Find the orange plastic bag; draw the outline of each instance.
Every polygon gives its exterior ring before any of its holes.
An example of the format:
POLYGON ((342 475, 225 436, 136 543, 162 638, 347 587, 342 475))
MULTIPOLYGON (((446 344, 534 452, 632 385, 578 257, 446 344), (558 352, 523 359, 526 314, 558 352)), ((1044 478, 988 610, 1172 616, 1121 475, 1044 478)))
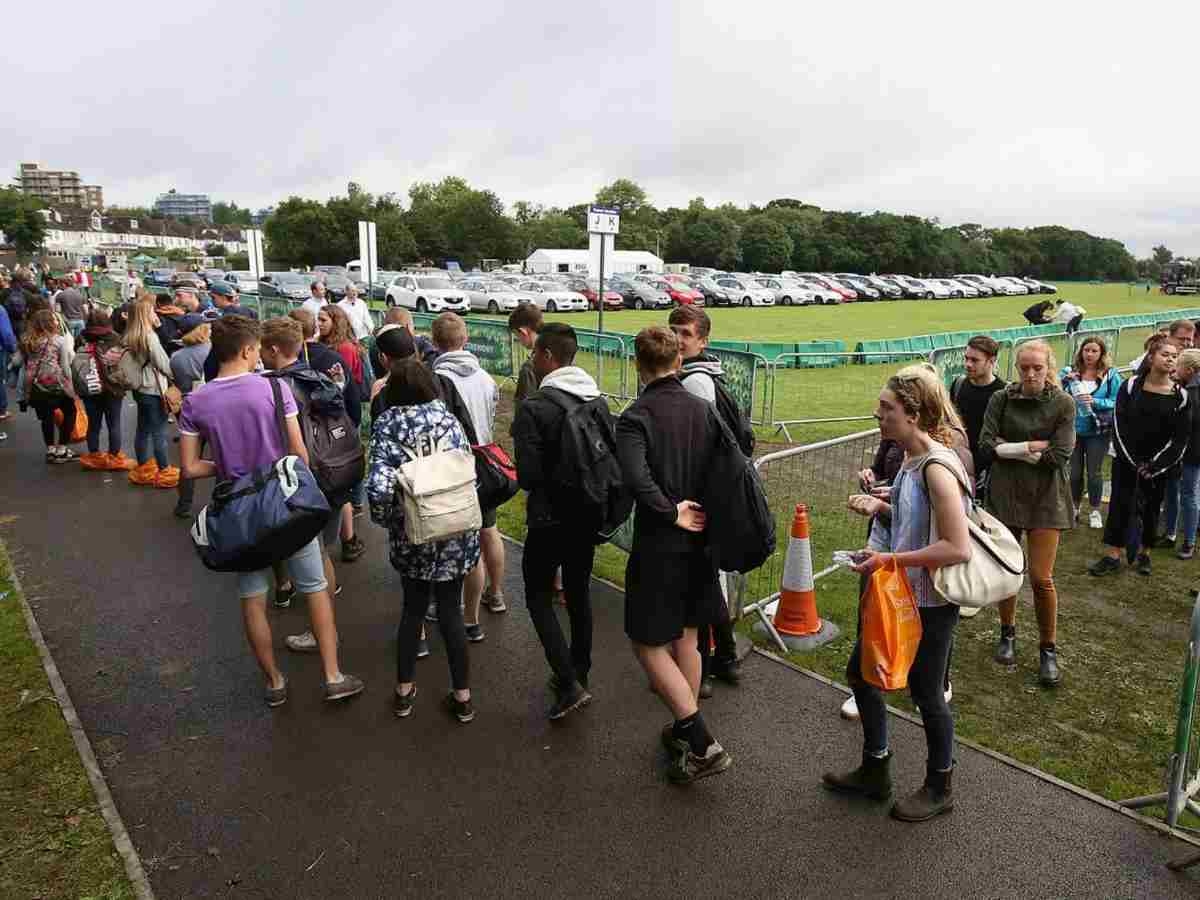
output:
POLYGON ((888 556, 885 563, 872 574, 862 599, 862 618, 860 668, 864 680, 887 692, 907 687, 909 670, 915 658, 922 634, 921 622, 915 598, 904 568, 897 565, 893 556, 888 556))
MULTIPOLYGON (((86 440, 89 421, 84 406, 79 399, 75 398, 76 413, 74 425, 70 438, 70 443, 78 443, 86 440)), ((61 427, 63 419, 62 411, 56 408, 53 412, 54 423, 57 427, 61 427)))

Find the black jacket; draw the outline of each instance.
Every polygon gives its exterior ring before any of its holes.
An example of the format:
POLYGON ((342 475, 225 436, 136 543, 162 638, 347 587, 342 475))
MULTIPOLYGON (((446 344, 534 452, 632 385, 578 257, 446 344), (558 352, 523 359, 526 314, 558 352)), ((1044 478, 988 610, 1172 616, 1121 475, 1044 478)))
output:
POLYGON ((1200 465, 1200 414, 1196 414, 1200 407, 1200 375, 1192 379, 1186 387, 1188 406, 1190 413, 1191 430, 1187 449, 1182 459, 1183 465, 1200 465))
POLYGON ((1174 401, 1174 413, 1171 419, 1147 415, 1142 400, 1144 393, 1142 376, 1134 376, 1120 384, 1116 403, 1114 419, 1114 447, 1118 455, 1134 468, 1146 466, 1152 478, 1172 475, 1184 456, 1191 435, 1193 411, 1188 402, 1190 392, 1176 387, 1173 393, 1174 401))
POLYGON ((572 521, 572 507, 576 501, 567 489, 555 484, 553 477, 561 456, 561 434, 566 413, 561 407, 539 391, 527 397, 517 410, 511 429, 519 485, 529 493, 527 501, 527 524, 530 529, 569 525, 572 521))
POLYGON ((626 485, 635 497, 634 551, 640 553, 689 553, 703 550, 706 544, 704 533, 688 533, 675 525, 677 514, 676 505, 683 500, 701 501, 706 493, 707 472, 721 432, 721 426, 714 405, 688 393, 676 375, 670 375, 647 385, 641 397, 622 414, 616 426, 617 453, 626 485))

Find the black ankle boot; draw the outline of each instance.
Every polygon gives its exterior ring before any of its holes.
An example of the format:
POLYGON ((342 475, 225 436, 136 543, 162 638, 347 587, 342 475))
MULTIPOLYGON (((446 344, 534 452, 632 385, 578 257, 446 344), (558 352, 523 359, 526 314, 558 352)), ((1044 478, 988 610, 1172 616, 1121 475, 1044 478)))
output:
POLYGON ((994 661, 1000 665, 1011 666, 1016 664, 1015 653, 1015 626, 1002 625, 1000 637, 994 656, 994 661))
POLYGON ((893 793, 891 774, 891 752, 883 757, 875 757, 864 752, 861 767, 851 772, 842 774, 834 773, 826 773, 821 777, 825 786, 836 791, 864 796, 876 801, 883 802, 889 800, 893 793))
POLYGON ((1061 680, 1061 674, 1057 663, 1056 644, 1043 644, 1040 648, 1040 659, 1039 680, 1042 685, 1048 687, 1056 686, 1061 680))
POLYGON ((924 785, 913 794, 897 802, 892 810, 892 816, 902 821, 913 822, 925 821, 943 813, 948 812, 953 808, 952 781, 952 771, 941 772, 927 768, 927 775, 924 785))

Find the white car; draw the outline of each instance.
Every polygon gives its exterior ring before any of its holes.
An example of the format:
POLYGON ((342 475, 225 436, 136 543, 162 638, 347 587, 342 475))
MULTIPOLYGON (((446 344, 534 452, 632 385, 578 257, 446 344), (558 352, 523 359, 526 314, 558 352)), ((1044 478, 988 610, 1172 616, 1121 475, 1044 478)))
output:
POLYGON ((955 276, 955 279, 961 282, 969 284, 977 288, 982 296, 986 297, 1003 293, 996 285, 992 284, 990 280, 981 275, 969 274, 960 274, 955 276))
POLYGON ((902 275, 895 275, 895 280, 925 299, 949 299, 951 295, 950 289, 943 285, 937 284, 932 280, 924 280, 902 275))
POLYGON ((773 292, 776 305, 785 306, 796 306, 819 305, 821 301, 812 286, 795 279, 788 279, 772 276, 763 276, 756 279, 759 283, 773 292))
POLYGON ((1031 293, 1029 286, 1019 279, 1014 277, 1005 276, 997 279, 1006 285, 1011 288, 1010 295, 1026 295, 1031 293))
POLYGON ((467 294, 446 277, 402 274, 393 279, 386 291, 386 304, 390 307, 397 306, 421 312, 433 312, 452 311, 466 314, 469 309, 467 294))
POLYGON ((240 293, 245 294, 258 294, 258 282, 249 271, 230 271, 225 274, 224 280, 229 283, 235 286, 240 293))
POLYGON ((966 281, 950 278, 938 279, 943 283, 950 287, 954 295, 961 298, 979 298, 982 294, 981 290, 976 286, 966 281))
POLYGON ((520 285, 519 292, 531 295, 533 302, 541 309, 547 312, 570 311, 587 311, 588 307, 587 299, 583 294, 560 287, 551 282, 528 281, 520 285))
POLYGON ((844 302, 843 294, 833 290, 820 281, 810 276, 798 275, 795 280, 803 286, 814 293, 820 305, 838 305, 844 302))
POLYGON ((502 281, 494 280, 466 279, 457 286, 467 294, 469 307, 473 310, 485 310, 490 313, 495 314, 514 310, 523 303, 534 303, 534 298, 527 292, 522 292, 512 285, 502 281))
POLYGON ((731 305, 740 305, 745 307, 758 306, 775 306, 775 293, 751 278, 745 277, 724 276, 717 279, 717 284, 730 298, 731 305))

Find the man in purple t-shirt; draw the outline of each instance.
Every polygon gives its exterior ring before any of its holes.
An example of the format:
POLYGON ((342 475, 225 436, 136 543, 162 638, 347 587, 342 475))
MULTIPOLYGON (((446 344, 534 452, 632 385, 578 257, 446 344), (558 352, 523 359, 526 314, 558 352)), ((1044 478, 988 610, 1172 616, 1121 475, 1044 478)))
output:
MULTIPOLYGON (((286 383, 282 386, 286 439, 279 433, 271 384, 253 371, 259 362, 261 329, 258 322, 239 316, 227 316, 212 322, 212 352, 219 364, 217 378, 190 393, 185 399, 179 420, 182 477, 190 479, 206 478, 231 479, 270 465, 287 453, 309 461, 298 422, 296 401, 286 383), (213 452, 212 461, 200 459, 201 440, 207 441, 213 452)), ((325 699, 341 700, 363 692, 362 680, 339 671, 336 626, 318 538, 314 539, 286 561, 296 590, 307 596, 312 629, 318 644, 325 675, 325 699)), ((270 584, 270 568, 237 576, 247 640, 267 680, 266 699, 269 706, 280 706, 287 700, 287 681, 275 662, 270 625, 266 613, 266 597, 270 584)))

